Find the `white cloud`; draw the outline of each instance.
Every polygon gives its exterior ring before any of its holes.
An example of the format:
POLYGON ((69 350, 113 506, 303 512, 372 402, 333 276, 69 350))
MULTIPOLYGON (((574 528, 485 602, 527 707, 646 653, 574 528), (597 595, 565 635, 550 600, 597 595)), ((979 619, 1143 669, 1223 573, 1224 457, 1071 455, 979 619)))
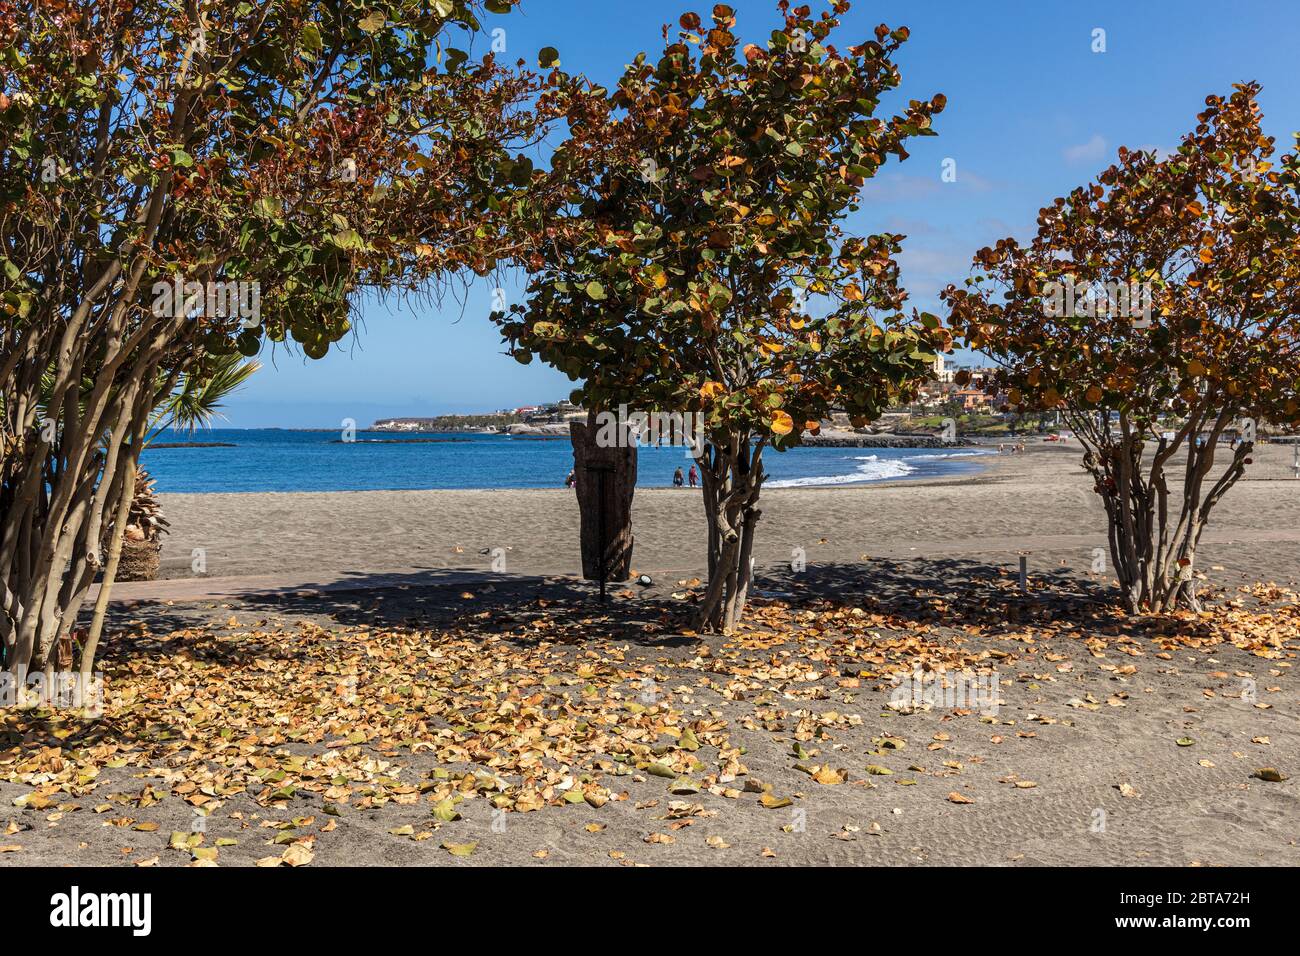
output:
POLYGON ((1169 158, 1176 152, 1176 148, 1170 148, 1156 144, 1145 144, 1139 147, 1139 150, 1145 152, 1154 152, 1157 160, 1162 161, 1169 158))
POLYGON ((865 197, 880 202, 910 201, 929 196, 937 192, 941 185, 937 171, 932 178, 900 173, 888 173, 876 176, 865 183, 861 192, 865 197))
POLYGON ((993 189, 994 184, 991 180, 965 169, 959 162, 956 168, 956 179, 952 182, 944 182, 938 169, 932 177, 906 173, 891 172, 879 175, 867 181, 862 188, 862 196, 877 203, 910 202, 940 194, 941 190, 965 189, 983 193, 993 189))
POLYGON ((1072 163, 1099 160, 1106 154, 1107 142, 1100 134, 1094 134, 1090 139, 1083 143, 1065 148, 1062 153, 1066 161, 1072 163))
POLYGON ((918 243, 905 243, 897 258, 900 268, 903 284, 914 297, 920 297, 921 301, 932 301, 940 290, 950 283, 958 285, 970 274, 973 249, 924 247, 918 243))
POLYGON ((939 231, 932 222, 925 220, 895 216, 891 216, 886 220, 884 228, 891 232, 900 233, 910 237, 932 235, 939 231))
POLYGON ((979 192, 986 192, 991 190, 995 187, 993 181, 974 173, 964 170, 959 169, 957 183, 965 186, 979 192))

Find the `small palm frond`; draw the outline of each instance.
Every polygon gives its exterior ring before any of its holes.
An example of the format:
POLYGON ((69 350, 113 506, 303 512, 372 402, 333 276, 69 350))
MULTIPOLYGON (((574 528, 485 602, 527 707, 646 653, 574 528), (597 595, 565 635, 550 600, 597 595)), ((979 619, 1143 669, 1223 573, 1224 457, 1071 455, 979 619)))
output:
POLYGON ((261 367, 260 363, 248 359, 237 353, 229 355, 212 356, 202 369, 185 375, 176 388, 158 408, 151 429, 150 441, 167 428, 193 433, 201 429, 213 427, 216 420, 223 417, 219 410, 227 397, 246 382, 261 367))

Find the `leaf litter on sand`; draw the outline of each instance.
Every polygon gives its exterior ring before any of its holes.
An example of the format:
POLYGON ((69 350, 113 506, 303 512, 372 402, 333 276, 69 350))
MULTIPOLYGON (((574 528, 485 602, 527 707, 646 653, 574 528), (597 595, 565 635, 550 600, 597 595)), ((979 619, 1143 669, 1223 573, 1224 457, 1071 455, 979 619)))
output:
MULTIPOLYGON (((791 777, 760 789, 763 807, 790 807, 802 778, 827 787, 847 783, 853 775, 827 762, 832 734, 856 726, 885 699, 896 678, 915 672, 992 674, 1021 655, 1066 664, 1039 650, 1057 637, 1105 663, 1181 647, 1207 648, 1226 642, 1270 661, 1293 655, 1300 616, 1291 591, 1261 584, 1239 599, 1198 614, 1129 619, 1106 610, 1030 622, 1009 621, 994 602, 944 623, 952 605, 924 594, 899 616, 819 598, 756 601, 751 617, 731 636, 695 639, 683 656, 638 654, 609 621, 538 599, 499 613, 470 608, 439 629, 247 625, 234 618, 157 634, 142 625, 112 637, 104 661, 106 697, 101 721, 51 711, 0 711, 0 779, 33 787, 15 806, 34 811, 97 792, 104 771, 121 769, 149 780, 135 795, 110 794, 109 802, 143 809, 171 795, 208 814, 241 793, 267 808, 285 808, 307 794, 322 798, 325 812, 423 803, 429 827, 452 825, 467 801, 483 800, 499 811, 526 812, 578 804, 592 810, 629 798, 624 779, 655 780, 664 793, 738 797, 747 774, 742 747, 749 732, 782 730, 792 737, 791 777), (711 696, 732 710, 697 706, 711 696), (857 699, 850 713, 838 704, 857 699)), ((646 640, 682 632, 668 612, 640 628, 646 640)), ((901 736, 882 734, 872 738, 878 760, 905 747, 901 736)), ((305 844, 300 851, 262 861, 263 865, 306 865, 313 853, 305 844)), ((861 764, 869 776, 894 772, 882 763, 861 764)))

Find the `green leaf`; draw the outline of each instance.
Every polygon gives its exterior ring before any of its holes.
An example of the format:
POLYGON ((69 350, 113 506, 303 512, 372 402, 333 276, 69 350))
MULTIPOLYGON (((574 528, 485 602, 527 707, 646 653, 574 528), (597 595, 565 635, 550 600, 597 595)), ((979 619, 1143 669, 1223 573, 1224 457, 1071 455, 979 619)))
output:
POLYGON ((301 36, 300 41, 303 48, 313 53, 319 53, 323 48, 323 44, 319 28, 315 23, 309 21, 304 25, 301 36))
POLYGON ((262 197, 253 206, 253 211, 256 215, 273 220, 278 220, 280 215, 280 207, 274 200, 268 197, 262 197))
POLYGON ((436 803, 432 809, 432 814, 440 821, 449 823, 461 819, 461 815, 455 808, 454 801, 450 798, 446 798, 436 803))
POLYGON ((339 231, 332 236, 332 240, 335 245, 342 249, 349 250, 361 249, 365 244, 359 234, 354 229, 348 228, 339 231))

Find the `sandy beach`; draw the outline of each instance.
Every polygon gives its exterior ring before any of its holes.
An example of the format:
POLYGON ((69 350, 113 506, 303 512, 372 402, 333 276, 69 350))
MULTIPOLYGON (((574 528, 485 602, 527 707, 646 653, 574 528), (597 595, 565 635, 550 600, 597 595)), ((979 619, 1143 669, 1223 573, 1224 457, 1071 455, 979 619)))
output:
MULTIPOLYGON (((194 549, 201 549, 208 579, 256 576, 283 582, 346 579, 379 574, 420 575, 450 569, 490 573, 503 554, 505 573, 529 576, 576 575, 580 570, 577 508, 571 491, 560 489, 166 495, 166 508, 173 527, 163 550, 163 576, 202 585, 192 570, 194 549)), ((1033 443, 1023 455, 992 455, 976 459, 983 470, 970 476, 829 487, 765 489, 755 555, 758 569, 788 568, 796 549, 802 549, 811 576, 819 566, 856 564, 873 557, 975 558, 997 566, 1017 566, 1019 552, 1032 552, 1032 567, 1091 569, 1094 548, 1105 545, 1104 510, 1079 462, 1079 448, 1033 443)), ((1205 559, 1228 570, 1222 575, 1202 567, 1220 583, 1236 583, 1242 574, 1261 580, 1300 579, 1300 482, 1292 479, 1290 447, 1262 446, 1248 473, 1216 509, 1206 536, 1205 559)), ((694 574, 702 570, 705 524, 697 494, 689 489, 640 489, 633 502, 636 569, 652 574, 694 574)), ((123 586, 123 593, 180 593, 177 585, 123 586)))
POLYGON ((0 795, 8 806, 35 787, 49 799, 0 815, 20 851, 0 854, 0 863, 190 864, 184 837, 202 807, 204 847, 220 843, 220 865, 275 861, 287 845, 308 847, 315 864, 479 864, 1296 865, 1300 712, 1293 663, 1300 649, 1300 482, 1290 478, 1290 448, 1263 446, 1248 476, 1224 501, 1206 535, 1202 585, 1215 613, 1164 621, 1127 620, 1107 605, 1106 576, 1090 572, 1105 523, 1075 449, 1032 444, 1026 454, 989 457, 982 472, 955 479, 767 492, 757 548, 758 597, 747 625, 730 638, 684 631, 685 612, 699 587, 704 522, 690 490, 639 490, 635 503, 636 565, 654 584, 617 586, 603 608, 577 570, 577 510, 568 491, 458 491, 164 496, 173 529, 163 553, 168 580, 116 587, 107 660, 113 726, 156 741, 108 761, 121 737, 93 738, 103 750, 95 775, 0 754, 0 795), (915 674, 992 682, 994 706, 891 707, 899 682, 915 674), (1016 587, 1019 554, 1029 555, 1029 594, 1016 587), (208 574, 190 574, 191 550, 202 549, 208 574), (222 746, 189 746, 224 727, 222 746), (1276 768, 1286 780, 1261 779, 1261 768, 1276 768), (807 568, 789 567, 801 547, 807 568))

